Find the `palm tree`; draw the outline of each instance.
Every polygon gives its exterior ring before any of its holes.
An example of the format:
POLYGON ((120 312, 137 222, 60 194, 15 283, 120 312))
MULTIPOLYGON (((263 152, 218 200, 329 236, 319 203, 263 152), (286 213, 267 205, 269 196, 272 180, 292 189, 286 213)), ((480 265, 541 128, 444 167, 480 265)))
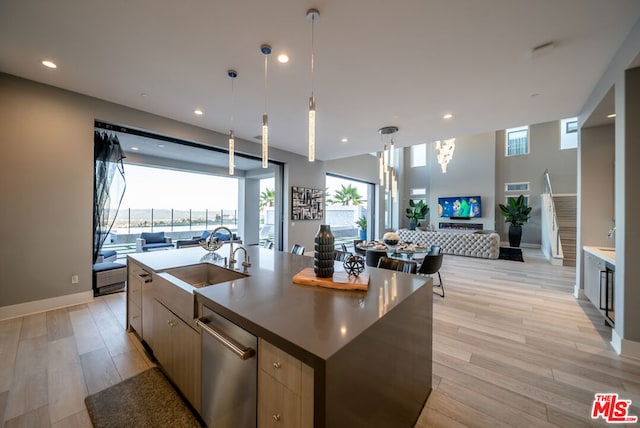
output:
POLYGON ((347 206, 348 205, 360 205, 364 202, 361 195, 359 195, 358 190, 350 184, 346 186, 343 183, 340 190, 336 191, 334 197, 330 199, 327 199, 327 203, 337 205, 347 206))
POLYGON ((260 210, 261 210, 268 207, 274 207, 275 203, 275 190, 267 188, 266 187, 265 191, 261 192, 260 197, 260 201, 259 206, 260 210))

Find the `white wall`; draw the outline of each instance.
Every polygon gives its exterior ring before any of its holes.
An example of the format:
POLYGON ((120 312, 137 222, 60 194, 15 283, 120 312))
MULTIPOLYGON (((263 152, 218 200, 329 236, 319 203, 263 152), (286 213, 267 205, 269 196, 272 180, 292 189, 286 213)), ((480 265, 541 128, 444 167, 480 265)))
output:
POLYGON ((439 165, 435 162, 436 156, 435 143, 429 144, 429 158, 434 160, 429 171, 430 190, 429 192, 430 220, 438 228, 438 222, 482 223, 484 230, 495 230, 495 204, 495 132, 490 132, 469 137, 456 138, 456 145, 453 157, 447 168, 447 172, 443 174, 439 165), (438 217, 438 197, 467 196, 481 196, 482 210, 482 217, 468 220, 461 220, 438 217))

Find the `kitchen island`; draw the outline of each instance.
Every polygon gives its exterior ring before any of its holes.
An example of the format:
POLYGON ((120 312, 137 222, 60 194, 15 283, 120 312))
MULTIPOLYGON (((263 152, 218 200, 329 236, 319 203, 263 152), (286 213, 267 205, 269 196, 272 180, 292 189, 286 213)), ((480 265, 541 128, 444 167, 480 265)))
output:
MULTIPOLYGON (((213 311, 260 339, 258 350, 260 379, 258 386, 258 421, 281 422, 279 412, 262 419, 260 412, 268 411, 260 401, 267 396, 261 393, 263 379, 273 379, 265 357, 279 352, 301 363, 303 381, 300 389, 303 425, 322 427, 392 426, 409 427, 414 425, 431 390, 432 356, 432 292, 430 278, 367 267, 370 278, 369 291, 345 291, 293 284, 292 277, 303 269, 313 265, 313 258, 264 249, 256 246, 246 248, 251 261, 247 277, 194 290, 197 316, 205 309, 213 311)), ((129 256, 133 260, 160 277, 166 269, 212 261, 209 255, 200 247, 129 256)), ((228 249, 224 247, 219 252, 228 258, 228 249)), ((216 363, 203 360, 202 366, 216 363)), ((336 270, 342 267, 336 262, 336 270)))

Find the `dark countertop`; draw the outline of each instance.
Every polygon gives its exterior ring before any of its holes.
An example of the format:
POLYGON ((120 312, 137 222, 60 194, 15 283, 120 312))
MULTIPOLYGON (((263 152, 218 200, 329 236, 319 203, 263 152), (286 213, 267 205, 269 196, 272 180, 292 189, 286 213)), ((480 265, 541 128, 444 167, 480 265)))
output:
MULTIPOLYGON (((261 337, 313 366, 326 361, 390 311, 431 280, 425 277, 368 267, 365 272, 371 274, 368 292, 334 290, 312 286, 293 284, 292 277, 304 268, 313 266, 313 258, 265 249, 259 246, 251 246, 246 248, 252 264, 249 270, 249 277, 195 290, 197 302, 209 307, 255 335, 261 337)), ((134 260, 157 273, 175 267, 196 264, 208 258, 207 251, 198 247, 129 255, 134 260)), ((228 255, 228 244, 218 251, 223 256, 228 255)), ((342 263, 336 262, 336 270, 342 270, 342 263)), ((243 256, 241 250, 235 254, 241 261, 243 256)))

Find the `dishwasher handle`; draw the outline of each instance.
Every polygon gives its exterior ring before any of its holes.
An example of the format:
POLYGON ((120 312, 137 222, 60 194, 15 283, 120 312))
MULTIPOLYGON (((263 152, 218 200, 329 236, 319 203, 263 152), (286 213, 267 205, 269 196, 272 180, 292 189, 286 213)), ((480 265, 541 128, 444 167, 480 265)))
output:
POLYGON ((245 347, 237 343, 237 342, 218 331, 209 326, 206 321, 206 318, 200 318, 196 320, 196 324, 202 328, 205 331, 211 335, 227 348, 237 355, 240 359, 245 360, 249 359, 255 355, 255 350, 250 347, 245 347))

